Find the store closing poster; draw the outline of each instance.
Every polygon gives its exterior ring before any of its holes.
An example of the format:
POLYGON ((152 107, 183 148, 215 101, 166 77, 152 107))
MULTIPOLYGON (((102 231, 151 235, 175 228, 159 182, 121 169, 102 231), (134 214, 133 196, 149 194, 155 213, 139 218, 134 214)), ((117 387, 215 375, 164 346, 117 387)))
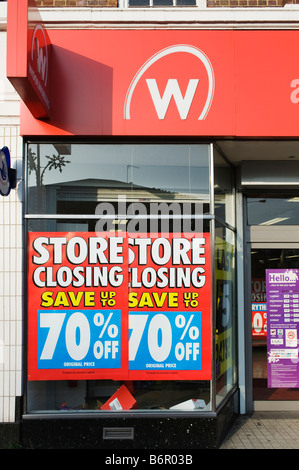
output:
POLYGON ((142 380, 179 380, 184 379, 209 380, 211 375, 210 241, 209 234, 172 234, 168 236, 148 234, 71 232, 63 233, 39 233, 29 232, 28 238, 28 380, 64 380, 87 379, 142 380))
POLYGON ((299 316, 299 269, 268 269, 266 272, 266 282, 268 325, 267 343, 268 369, 268 388, 299 388, 299 382, 298 334, 299 316))

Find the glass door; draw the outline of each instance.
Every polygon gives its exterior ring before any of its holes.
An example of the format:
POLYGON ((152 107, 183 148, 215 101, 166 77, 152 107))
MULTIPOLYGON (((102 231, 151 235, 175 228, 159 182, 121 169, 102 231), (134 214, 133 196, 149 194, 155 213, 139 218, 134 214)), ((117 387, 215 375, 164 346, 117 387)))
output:
POLYGON ((268 355, 267 346, 267 335, 271 333, 267 329, 267 306, 266 302, 267 298, 266 285, 266 269, 299 269, 299 248, 251 248, 251 299, 252 321, 252 363, 253 385, 253 401, 293 401, 299 400, 299 388, 269 388, 268 383, 267 360, 268 355))

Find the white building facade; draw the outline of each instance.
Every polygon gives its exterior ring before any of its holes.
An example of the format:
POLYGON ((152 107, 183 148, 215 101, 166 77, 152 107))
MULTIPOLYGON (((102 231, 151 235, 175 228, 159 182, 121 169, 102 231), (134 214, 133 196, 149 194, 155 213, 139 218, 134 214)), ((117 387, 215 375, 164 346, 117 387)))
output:
MULTIPOLYGON (((232 136, 226 129, 212 135, 205 130, 199 135, 187 130, 181 135, 149 132, 149 137, 143 130, 137 135, 126 130, 123 135, 113 120, 113 112, 107 119, 99 136, 86 130, 76 133, 76 127, 57 132, 59 120, 53 121, 54 131, 47 127, 39 128, 39 118, 28 117, 30 112, 21 101, 18 93, 6 77, 7 43, 7 2, 0 2, 0 49, 2 60, 0 80, 0 147, 8 146, 11 156, 11 165, 16 171, 16 188, 0 199, 0 374, 0 420, 5 434, 5 424, 14 424, 17 430, 14 436, 18 436, 20 425, 31 438, 37 433, 34 418, 52 419, 51 425, 58 426, 57 411, 60 417, 62 409, 53 404, 58 395, 62 407, 64 394, 69 394, 58 375, 51 375, 46 387, 44 376, 32 385, 28 379, 28 351, 30 347, 28 312, 31 290, 27 287, 28 261, 28 232, 60 232, 70 223, 71 213, 60 212, 54 216, 50 205, 36 212, 28 210, 31 203, 29 174, 26 168, 30 152, 37 152, 38 145, 46 158, 46 146, 54 144, 71 145, 73 149, 80 145, 94 145, 100 155, 107 140, 112 145, 127 145, 125 151, 135 151, 141 138, 143 146, 157 145, 162 137, 171 148, 167 149, 171 154, 179 136, 179 145, 200 146, 196 151, 210 156, 209 172, 211 196, 210 205, 218 199, 210 179, 227 163, 236 178, 233 191, 229 195, 234 198, 234 215, 229 217, 230 203, 225 199, 227 217, 221 226, 234 234, 236 278, 234 292, 236 302, 234 334, 231 338, 236 344, 232 366, 225 366, 226 385, 220 387, 218 371, 213 369, 211 379, 198 379, 210 383, 207 387, 210 400, 204 400, 207 407, 197 418, 198 435, 207 430, 203 415, 216 420, 222 406, 229 424, 234 413, 245 414, 255 409, 294 410, 298 402, 289 399, 287 394, 281 399, 268 399, 253 382, 259 378, 259 361, 251 365, 259 347, 265 347, 265 335, 258 336, 261 345, 255 344, 257 334, 252 334, 252 304, 251 282, 266 281, 260 273, 255 251, 269 261, 272 253, 261 250, 280 250, 278 257, 297 257, 297 220, 286 222, 287 228, 280 222, 265 230, 265 220, 255 221, 249 204, 279 202, 283 211, 284 204, 297 194, 298 189, 296 161, 299 157, 299 144, 290 119, 286 115, 286 131, 275 133, 278 127, 257 129, 252 134, 232 136), (43 223, 57 221, 54 230, 43 223), (226 163, 217 165, 217 154, 226 163), (251 263, 252 275, 248 270, 248 259, 251 263), (20 116, 23 116, 23 126, 20 131, 20 116), (39 407, 31 404, 40 400, 39 407), (231 405, 225 410, 226 400, 231 405), (111 119, 111 132, 107 120, 111 119), (41 230, 37 224, 37 219, 41 222, 41 230), (55 389, 54 382, 61 382, 55 389)), ((55 41, 59 41, 59 31, 72 32, 90 30, 103 34, 123 31, 152 33, 156 30, 175 34, 188 33, 225 32, 229 33, 257 31, 265 35, 279 32, 291 32, 299 38, 299 7, 288 3, 284 8, 210 9, 202 2, 194 8, 131 8, 122 4, 118 9, 80 8, 40 8, 40 14, 45 28, 55 41)), ((135 416, 133 411, 125 414, 125 428, 131 443, 138 432, 135 428, 136 417, 141 416, 144 426, 151 415, 148 408, 135 416)), ((73 375, 67 386, 79 401, 88 390, 93 400, 102 384, 96 383, 92 391, 81 378, 76 385, 73 375)), ((278 96, 285 94, 295 108, 297 101, 297 76, 291 67, 287 88, 278 90, 278 96)), ((109 414, 101 415, 101 410, 96 417, 95 425, 109 430, 112 425, 109 414)), ((65 231, 87 232, 86 221, 79 211, 74 217, 77 221, 77 229, 67 227, 65 231)), ((212 327, 212 363, 217 353, 217 329, 215 323, 212 327)), ((202 218, 216 224, 213 229, 206 231, 217 237, 217 213, 202 218)), ((100 70, 107 75, 107 87, 104 93, 111 93, 110 78, 118 72, 114 71, 100 70)), ((188 430, 193 417, 188 410, 180 410, 188 430)), ((211 439, 211 447, 217 446, 227 428, 215 423, 221 428, 216 442, 211 439)), ((127 162, 127 172, 145 163, 127 162)), ((133 375, 133 381, 145 381, 145 374, 133 375)), ((155 402, 154 418, 160 420, 159 405, 155 402)), ((122 442, 116 430, 120 425, 113 423, 116 441, 122 442)), ((104 446, 112 441, 103 439, 94 446, 104 446)), ((287 263, 282 266, 297 270, 297 265, 287 263)), ((216 66, 215 99, 219 80, 216 66)), ((242 116, 236 118, 235 127, 241 126, 242 116)), ((143 189, 138 201, 148 197, 143 189)), ((75 422, 71 412, 65 421, 75 422)), ((280 59, 287 50, 282 48, 278 55, 280 59)), ((211 249, 212 267, 216 252, 211 249)), ((125 188, 119 194, 129 197, 125 188)), ((37 438, 36 447, 44 445, 37 438)), ((65 201, 72 197, 65 192, 65 201)), ((153 436, 149 445, 156 445, 153 436)), ((36 205, 45 203, 37 198, 36 205)), ((269 270, 278 268, 270 263, 269 270)), ((290 388, 284 385, 270 388, 290 388)), ((173 414, 173 424, 179 415, 173 414)), ((226 242, 230 243, 230 237, 226 234, 226 242)), ((283 216, 273 212, 275 218, 283 216)), ((48 182, 49 187, 58 182, 48 182)), ((161 106, 161 113, 168 111, 161 106)), ((119 47, 115 43, 112 52, 119 47)), ((196 170, 190 165, 189 172, 196 170)), ((171 410, 167 417, 172 420, 171 410)), ((28 445, 29 437, 23 444, 28 445)), ((179 380, 185 380, 183 374, 179 380)))

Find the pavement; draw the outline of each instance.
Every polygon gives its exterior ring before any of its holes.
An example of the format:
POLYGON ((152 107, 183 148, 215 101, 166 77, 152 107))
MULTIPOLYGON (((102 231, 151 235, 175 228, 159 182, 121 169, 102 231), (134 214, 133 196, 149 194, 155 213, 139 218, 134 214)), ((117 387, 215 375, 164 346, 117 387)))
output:
POLYGON ((255 412, 251 415, 242 415, 238 416, 229 432, 222 443, 219 449, 279 449, 295 449, 299 450, 299 413, 273 412, 255 412))

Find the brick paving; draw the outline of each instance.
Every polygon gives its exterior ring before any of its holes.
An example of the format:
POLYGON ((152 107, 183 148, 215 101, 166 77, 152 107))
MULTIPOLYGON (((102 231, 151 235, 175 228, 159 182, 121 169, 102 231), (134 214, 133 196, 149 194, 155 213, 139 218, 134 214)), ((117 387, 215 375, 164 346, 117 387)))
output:
POLYGON ((249 416, 239 416, 234 423, 231 429, 220 446, 220 449, 299 449, 299 413, 271 412, 256 412, 249 416))

